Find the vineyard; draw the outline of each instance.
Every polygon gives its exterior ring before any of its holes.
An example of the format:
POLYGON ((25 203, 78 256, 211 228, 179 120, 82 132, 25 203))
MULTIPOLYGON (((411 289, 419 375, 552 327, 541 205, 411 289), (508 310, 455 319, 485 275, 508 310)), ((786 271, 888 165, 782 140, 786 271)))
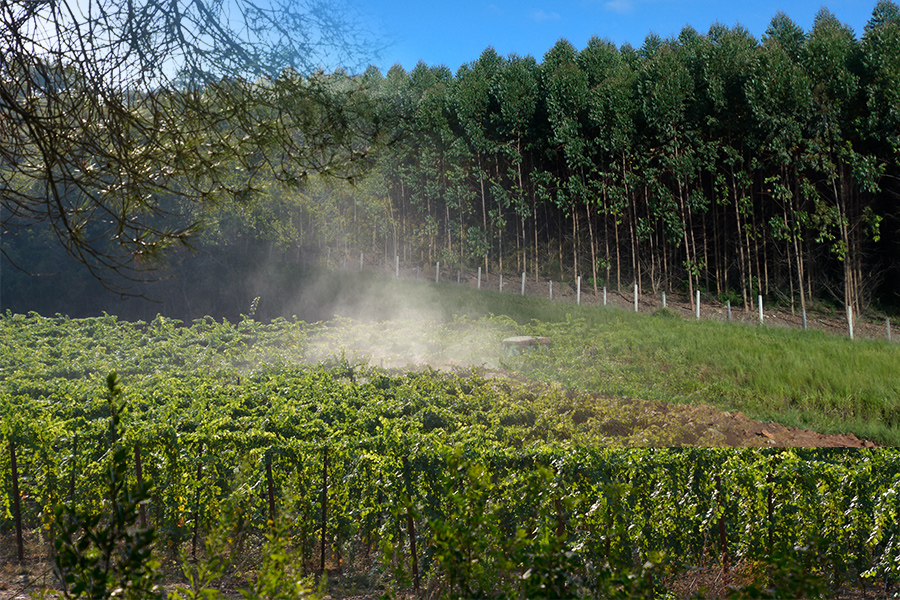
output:
MULTIPOLYGON (((895 449, 739 449, 716 447, 666 448, 682 434, 636 400, 630 404, 552 384, 536 384, 510 370, 526 363, 504 355, 500 339, 520 329, 511 319, 486 318, 471 329, 462 318, 446 324, 440 342, 401 332, 405 347, 381 329, 336 321, 318 324, 279 320, 267 325, 246 317, 236 324, 204 319, 187 326, 161 316, 149 323, 7 314, 0 319, 0 410, 4 442, 0 465, 5 490, 0 501, 1 561, 13 561, 20 552, 46 554, 54 543, 62 556, 74 531, 55 507, 64 502, 86 530, 103 527, 113 507, 132 506, 138 531, 153 527, 152 555, 187 597, 221 597, 221 590, 247 587, 246 597, 297 597, 262 589, 275 570, 293 577, 327 574, 333 596, 363 589, 375 595, 434 597, 682 597, 730 593, 732 597, 834 596, 859 588, 879 598, 896 593, 900 582, 900 453, 895 449), (110 476, 137 498, 130 506, 111 495, 110 476), (409 366, 417 356, 444 363, 442 370, 409 366), (365 340, 379 351, 360 354, 365 340)), ((716 438, 699 436, 697 446, 716 444, 716 438)))
POLYGON ((366 16, 340 3, 294 0, 63 0, 1 3, 0 105, 0 297, 0 600, 34 597, 139 600, 450 598, 900 598, 900 346, 890 340, 900 294, 896 239, 900 236, 900 6, 879 0, 860 35, 823 8, 807 32, 780 11, 760 38, 741 26, 684 27, 675 38, 650 34, 638 48, 593 36, 581 50, 562 37, 540 59, 487 49, 453 73, 445 66, 366 68, 369 52, 385 46, 366 16), (765 427, 839 438, 861 449, 790 447, 765 427), (846 327, 847 340, 807 324, 818 316, 846 327), (791 332, 764 313, 763 304, 799 324, 791 332), (607 292, 634 303, 631 311, 607 307, 607 292), (687 302, 670 310, 665 294, 687 302), (511 337, 535 345, 503 345, 511 337))

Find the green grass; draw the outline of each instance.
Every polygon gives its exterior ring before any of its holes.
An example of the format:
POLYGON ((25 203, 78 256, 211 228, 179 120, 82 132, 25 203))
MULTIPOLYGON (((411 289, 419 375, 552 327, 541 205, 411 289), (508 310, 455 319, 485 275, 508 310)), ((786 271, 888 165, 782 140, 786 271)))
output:
POLYGON ((811 331, 682 319, 666 313, 639 314, 615 308, 577 306, 571 303, 472 289, 465 286, 404 282, 344 274, 338 277, 334 290, 365 289, 365 294, 357 304, 344 304, 347 316, 360 317, 365 313, 377 320, 408 317, 414 309, 440 323, 464 315, 475 329, 486 326, 486 316, 505 315, 503 333, 525 333, 550 337, 554 346, 544 353, 510 359, 504 364, 543 381, 558 382, 575 389, 682 403, 706 403, 728 410, 739 410, 753 418, 830 433, 850 433, 887 444, 900 445, 900 346, 883 341, 857 340, 811 331))

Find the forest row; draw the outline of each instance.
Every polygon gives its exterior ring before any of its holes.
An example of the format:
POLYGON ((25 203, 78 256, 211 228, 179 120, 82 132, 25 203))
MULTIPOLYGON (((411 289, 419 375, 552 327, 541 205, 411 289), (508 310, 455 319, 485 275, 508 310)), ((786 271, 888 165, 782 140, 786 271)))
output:
POLYGON ((861 38, 823 8, 808 33, 780 13, 760 41, 740 27, 715 26, 705 35, 686 27, 675 40, 650 35, 639 49, 594 38, 581 51, 562 39, 538 61, 529 56, 500 56, 491 48, 455 73, 421 63, 409 73, 396 66, 383 75, 372 67, 363 75, 368 90, 400 117, 393 141, 381 150, 374 170, 364 182, 351 186, 310 186, 302 202, 310 230, 337 249, 383 253, 385 258, 475 267, 551 279, 583 277, 590 285, 629 289, 636 282, 643 292, 701 290, 746 305, 760 292, 800 306, 813 298, 864 309, 874 301, 896 306, 900 271, 900 168, 900 12, 893 2, 879 2, 861 38))

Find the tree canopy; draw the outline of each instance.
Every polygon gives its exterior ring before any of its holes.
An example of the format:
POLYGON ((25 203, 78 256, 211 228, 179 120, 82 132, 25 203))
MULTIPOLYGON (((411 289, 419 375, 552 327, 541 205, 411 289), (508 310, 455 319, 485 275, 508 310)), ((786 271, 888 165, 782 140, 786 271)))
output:
POLYGON ((771 295, 804 308, 808 299, 835 301, 859 311, 875 301, 897 302, 889 274, 897 270, 898 188, 900 28, 896 3, 880 0, 861 38, 823 8, 807 33, 782 13, 775 15, 764 36, 757 40, 746 29, 715 24, 704 34, 687 26, 676 38, 664 39, 651 33, 639 49, 594 38, 581 51, 563 38, 538 61, 531 57, 501 57, 491 48, 449 78, 445 68, 419 65, 398 88, 404 135, 378 168, 390 196, 401 256, 423 262, 448 261, 503 270, 530 271, 537 277, 563 279, 584 276, 607 287, 685 291, 693 298, 694 290, 749 305, 757 294, 771 295))
POLYGON ((169 247, 189 244, 207 207, 224 198, 247 199, 274 180, 295 184, 312 172, 334 173, 365 158, 379 124, 363 114, 370 103, 346 73, 324 74, 327 66, 358 64, 367 54, 371 38, 353 18, 353 12, 331 0, 256 2, 252 0, 95 0, 88 3, 66 0, 55 2, 9 2, 0 6, 0 34, 6 46, 0 58, 0 195, 4 238, 35 226, 48 226, 71 256, 112 287, 122 286, 119 276, 136 277, 156 265, 169 247))

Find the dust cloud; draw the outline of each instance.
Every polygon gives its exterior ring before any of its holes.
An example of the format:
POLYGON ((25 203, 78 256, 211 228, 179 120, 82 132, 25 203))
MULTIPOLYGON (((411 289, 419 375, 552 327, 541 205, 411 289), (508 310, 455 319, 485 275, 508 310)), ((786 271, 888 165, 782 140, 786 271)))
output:
POLYGON ((449 287, 418 282, 402 281, 370 274, 350 275, 337 273, 309 281, 303 293, 297 298, 298 306, 309 314, 310 302, 319 303, 313 307, 316 312, 328 311, 331 318, 322 321, 308 341, 305 360, 316 363, 339 359, 358 364, 367 364, 388 369, 431 368, 447 370, 479 368, 497 369, 503 356, 502 339, 517 334, 515 321, 504 317, 487 317, 466 314, 447 299, 449 287))

